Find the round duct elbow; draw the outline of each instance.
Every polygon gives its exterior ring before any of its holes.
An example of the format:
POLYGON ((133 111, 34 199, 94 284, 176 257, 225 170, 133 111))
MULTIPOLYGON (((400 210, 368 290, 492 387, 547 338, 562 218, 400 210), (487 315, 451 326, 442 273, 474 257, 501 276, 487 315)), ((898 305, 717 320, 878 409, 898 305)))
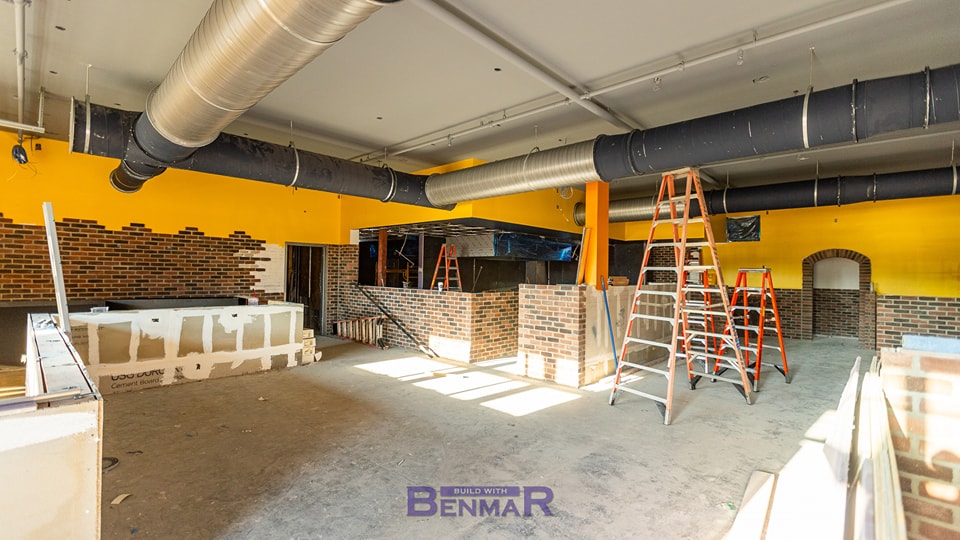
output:
POLYGON ((163 167, 156 167, 148 164, 134 163, 126 161, 121 161, 120 165, 110 173, 110 183, 114 188, 123 193, 134 193, 140 190, 145 182, 151 178, 162 173, 166 169, 163 167))

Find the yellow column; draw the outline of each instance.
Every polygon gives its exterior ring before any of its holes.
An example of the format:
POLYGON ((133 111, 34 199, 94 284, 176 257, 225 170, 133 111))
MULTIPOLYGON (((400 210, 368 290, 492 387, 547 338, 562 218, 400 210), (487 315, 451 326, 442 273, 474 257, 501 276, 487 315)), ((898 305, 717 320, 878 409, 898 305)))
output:
POLYGON ((589 229, 586 249, 583 254, 585 265, 585 283, 592 284, 597 290, 601 290, 601 275, 604 280, 608 278, 609 211, 609 184, 601 181, 586 183, 585 216, 585 227, 589 229))

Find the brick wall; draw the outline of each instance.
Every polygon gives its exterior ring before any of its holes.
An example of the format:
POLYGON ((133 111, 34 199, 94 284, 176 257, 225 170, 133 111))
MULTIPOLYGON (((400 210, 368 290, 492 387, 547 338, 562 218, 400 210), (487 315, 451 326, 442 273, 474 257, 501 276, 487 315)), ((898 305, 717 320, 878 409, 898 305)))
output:
POLYGON ((891 349, 883 349, 881 355, 882 366, 881 371, 883 389, 888 403, 888 413, 899 472, 909 539, 937 539, 960 538, 960 422, 960 356, 891 349))
POLYGON ((356 313, 360 300, 360 294, 354 289, 354 285, 358 283, 359 269, 359 245, 331 245, 326 248, 327 257, 326 266, 327 270, 326 305, 326 326, 325 333, 333 334, 333 321, 342 320, 360 315, 348 315, 348 313, 356 313))
POLYGON ((830 289, 823 289, 815 288, 813 292, 813 311, 814 334, 819 335, 850 337, 859 337, 860 294, 860 290, 830 289))
MULTIPOLYGON (((444 357, 467 362, 474 362, 516 355, 517 350, 517 291, 494 291, 479 293, 442 292, 430 290, 372 287, 364 286, 365 290, 386 308, 412 336, 444 357)), ((359 268, 358 245, 329 246, 328 253, 327 296, 329 300, 327 309, 328 331, 333 334, 332 322, 375 315, 380 315, 378 308, 356 288, 359 268)), ((386 345, 416 349, 417 345, 390 321, 383 326, 386 345)))
POLYGON ((799 289, 775 289, 778 310, 780 315, 781 325, 781 329, 783 333, 783 337, 797 339, 801 338, 801 326, 802 318, 801 314, 802 298, 802 291, 799 289))
POLYGON ((960 338, 960 298, 946 297, 931 297, 883 295, 877 298, 876 323, 876 338, 878 347, 898 347, 901 343, 903 334, 927 335, 945 337, 960 338))
MULTIPOLYGON (((264 257, 265 243, 238 231, 226 238, 208 236, 194 227, 186 227, 176 234, 158 234, 141 224, 132 224, 119 230, 110 230, 92 220, 65 218, 57 224, 66 294, 72 300, 221 297, 258 295, 265 299, 283 299, 283 294, 262 288, 258 274, 269 257, 264 257)), ((44 226, 14 223, 0 214, 0 302, 52 301, 55 297, 44 226)))
POLYGON ((536 285, 520 284, 518 354, 525 367, 525 375, 546 380, 573 387, 581 387, 584 379, 584 358, 586 342, 586 297, 584 288, 576 285, 536 285))

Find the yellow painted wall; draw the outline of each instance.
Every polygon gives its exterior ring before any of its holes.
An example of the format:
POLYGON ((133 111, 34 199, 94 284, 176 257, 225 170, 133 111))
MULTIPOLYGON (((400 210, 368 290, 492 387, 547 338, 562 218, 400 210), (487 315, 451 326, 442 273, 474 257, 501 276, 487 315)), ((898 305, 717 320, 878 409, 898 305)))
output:
MULTIPOLYGON (((856 251, 870 258, 873 272, 872 279, 879 294, 960 297, 960 196, 946 196, 827 207, 735 214, 731 216, 761 214, 761 238, 759 242, 725 243, 717 246, 726 281, 733 283, 738 268, 765 266, 772 268, 775 285, 781 288, 802 288, 802 260, 817 251, 836 248, 856 251)), ((649 229, 649 222, 625 224, 626 238, 632 240, 646 240, 649 229)))
POLYGON ((118 160, 78 154, 69 154, 67 143, 45 139, 31 141, 28 149, 29 163, 21 166, 9 158, 9 150, 16 142, 16 134, 0 133, 0 148, 6 157, 0 160, 0 213, 18 223, 43 224, 41 202, 52 201, 57 219, 69 218, 92 219, 110 229, 116 230, 131 223, 142 223, 159 233, 175 233, 190 225, 211 236, 226 236, 238 230, 271 243, 297 242, 321 244, 339 242, 340 201, 337 195, 207 174, 170 169, 148 182, 136 194, 123 194, 113 188, 108 181, 109 173, 119 164, 118 160), (42 144, 42 151, 33 150, 36 141, 42 144))
MULTIPOLYGON (((132 223, 142 223, 159 233, 175 233, 190 225, 211 236, 226 236, 238 230, 271 243, 345 244, 349 242, 349 229, 473 217, 574 232, 581 230, 572 221, 572 205, 583 200, 583 192, 575 189, 570 199, 563 199, 556 190, 518 194, 461 204, 451 211, 378 201, 201 173, 171 169, 148 181, 138 193, 122 194, 109 185, 108 175, 119 164, 118 160, 79 154, 69 154, 67 143, 46 139, 25 141, 30 162, 22 167, 8 157, 0 160, 0 213, 18 223, 43 224, 41 203, 52 201, 57 219, 70 218, 91 219, 114 231, 132 223), (34 143, 42 144, 42 151, 34 150, 34 143)), ((0 131, 0 149, 7 155, 16 141, 16 134, 0 131)), ((478 160, 468 160, 423 173, 438 172, 480 164, 478 160)))

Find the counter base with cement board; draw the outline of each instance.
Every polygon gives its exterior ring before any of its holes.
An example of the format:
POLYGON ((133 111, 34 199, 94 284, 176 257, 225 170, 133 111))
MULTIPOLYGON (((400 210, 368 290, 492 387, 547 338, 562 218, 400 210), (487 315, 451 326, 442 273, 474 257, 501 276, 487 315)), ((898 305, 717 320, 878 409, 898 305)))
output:
POLYGON ((246 305, 119 311, 100 313, 70 313, 73 330, 73 343, 88 366, 88 370, 104 394, 137 390, 204 379, 239 375, 296 366, 302 364, 303 308, 300 304, 272 303, 268 305, 246 305))

